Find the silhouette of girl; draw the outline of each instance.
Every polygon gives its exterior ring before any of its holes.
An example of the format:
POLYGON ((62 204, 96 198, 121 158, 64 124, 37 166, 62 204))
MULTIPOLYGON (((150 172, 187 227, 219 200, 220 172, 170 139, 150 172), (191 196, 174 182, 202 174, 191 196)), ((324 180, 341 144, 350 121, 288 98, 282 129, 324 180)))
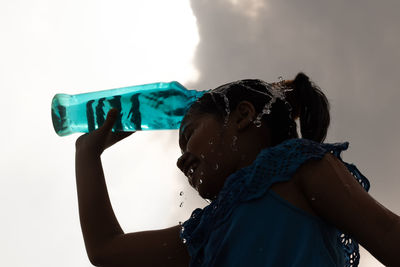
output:
POLYGON ((179 132, 179 144, 183 154, 176 164, 188 178, 189 182, 210 204, 203 209, 194 210, 190 218, 183 224, 160 230, 131 233, 124 233, 113 212, 108 195, 100 158, 105 149, 133 133, 111 131, 118 115, 118 110, 111 110, 103 126, 89 134, 79 137, 76 142, 76 173, 80 220, 87 253, 92 264, 98 266, 273 266, 357 266, 359 262, 358 242, 384 264, 390 266, 400 266, 397 247, 400 243, 400 218, 377 202, 366 192, 369 188, 369 182, 354 165, 343 161, 340 153, 348 148, 349 143, 323 143, 330 121, 328 100, 318 87, 302 72, 292 80, 269 83, 254 79, 243 80, 223 85, 205 94, 190 107, 183 120, 179 132), (300 121, 301 139, 298 135, 296 118, 300 121))

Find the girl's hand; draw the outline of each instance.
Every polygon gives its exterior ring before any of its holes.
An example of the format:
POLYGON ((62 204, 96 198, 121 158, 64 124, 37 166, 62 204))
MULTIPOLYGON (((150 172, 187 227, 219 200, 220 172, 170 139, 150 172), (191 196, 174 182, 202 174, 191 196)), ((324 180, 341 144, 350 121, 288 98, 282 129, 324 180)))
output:
POLYGON ((100 156, 104 150, 118 142, 123 139, 129 136, 135 132, 112 132, 112 129, 115 123, 118 116, 118 109, 111 109, 108 113, 105 121, 103 125, 91 133, 87 133, 79 137, 76 142, 76 152, 86 152, 100 156))

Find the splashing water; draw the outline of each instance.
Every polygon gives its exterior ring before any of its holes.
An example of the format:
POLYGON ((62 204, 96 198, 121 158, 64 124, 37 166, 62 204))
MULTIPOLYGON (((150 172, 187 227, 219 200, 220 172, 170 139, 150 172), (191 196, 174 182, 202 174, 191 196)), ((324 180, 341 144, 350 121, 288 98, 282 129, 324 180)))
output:
MULTIPOLYGON (((234 85, 239 85, 253 92, 267 96, 272 99, 266 103, 262 111, 258 114, 256 119, 252 122, 258 127, 261 127, 261 118, 266 114, 270 114, 272 105, 276 102, 277 99, 285 100, 285 93, 294 89, 287 87, 282 76, 278 76, 279 83, 268 83, 262 80, 258 80, 267 90, 264 92, 256 90, 247 85, 241 80, 225 85, 213 90, 211 93, 214 102, 217 103, 213 95, 214 93, 222 95, 224 97, 225 105, 225 109, 229 116, 229 102, 226 96, 226 92, 228 88, 234 85)), ((225 122, 227 122, 227 118, 225 118, 225 122)), ((285 104, 290 104, 285 101, 285 104)))
POLYGON ((218 170, 219 166, 217 162, 214 167, 215 170, 218 170))
POLYGON ((261 121, 257 120, 258 121, 254 121, 255 126, 259 128, 259 126, 260 128, 262 124, 261 121))
POLYGON ((211 92, 211 96, 215 104, 216 103, 217 103, 215 99, 213 94, 218 94, 222 96, 224 100, 225 104, 225 109, 226 115, 224 121, 224 127, 226 127, 229 119, 230 113, 229 104, 229 100, 226 95, 226 89, 230 87, 231 85, 232 84, 227 84, 227 85, 220 87, 219 88, 212 91, 211 92))
POLYGON ((227 94, 223 94, 224 99, 225 103, 225 107, 226 115, 224 123, 224 127, 226 127, 228 122, 230 113, 229 106, 229 101, 226 95, 227 94))
MULTIPOLYGON (((277 99, 285 100, 286 105, 290 105, 285 99, 285 96, 286 92, 294 90, 292 88, 288 88, 284 83, 284 79, 280 76, 279 78, 280 82, 276 84, 272 83, 267 83, 263 81, 261 81, 261 82, 267 90, 267 92, 265 93, 257 91, 255 92, 258 92, 270 97, 272 99, 268 102, 267 102, 263 108, 262 112, 258 114, 254 122, 257 128, 261 126, 261 120, 262 116, 266 114, 269 115, 271 112, 272 105, 276 102, 277 99)), ((254 89, 250 88, 247 85, 247 88, 252 90, 255 91, 254 89)), ((290 109, 291 111, 291 106, 290 109)))
POLYGON ((237 136, 233 136, 232 141, 231 147, 233 151, 238 151, 237 144, 238 137, 237 136))
POLYGON ((184 194, 184 192, 182 191, 178 194, 181 196, 185 195, 184 194))
POLYGON ((180 207, 183 207, 184 202, 181 202, 180 205, 180 207))
POLYGON ((192 168, 190 168, 188 174, 188 178, 192 178, 192 176, 194 173, 194 169, 192 168))

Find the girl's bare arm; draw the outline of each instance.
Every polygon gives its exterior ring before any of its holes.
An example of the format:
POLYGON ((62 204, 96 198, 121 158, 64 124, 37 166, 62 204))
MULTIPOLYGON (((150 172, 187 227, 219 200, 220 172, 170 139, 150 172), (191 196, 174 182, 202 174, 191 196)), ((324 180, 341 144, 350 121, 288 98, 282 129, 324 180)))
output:
POLYGON ((400 217, 389 210, 379 203, 368 194, 354 178, 341 161, 332 154, 328 153, 320 161, 310 161, 304 164, 299 170, 300 177, 299 181, 300 187, 307 198, 314 211, 322 218, 334 225, 343 232, 348 234, 353 237, 375 257, 386 266, 400 266, 399 248, 400 242, 400 217))
POLYGON ((96 266, 188 266, 190 259, 186 248, 179 238, 179 226, 160 230, 131 233, 125 234, 120 226, 112 208, 108 194, 100 157, 102 152, 108 147, 129 135, 125 133, 112 133, 111 128, 115 121, 115 115, 109 114, 105 123, 102 127, 92 133, 81 136, 76 143, 76 178, 78 197, 80 222, 88 257, 92 264, 96 266))

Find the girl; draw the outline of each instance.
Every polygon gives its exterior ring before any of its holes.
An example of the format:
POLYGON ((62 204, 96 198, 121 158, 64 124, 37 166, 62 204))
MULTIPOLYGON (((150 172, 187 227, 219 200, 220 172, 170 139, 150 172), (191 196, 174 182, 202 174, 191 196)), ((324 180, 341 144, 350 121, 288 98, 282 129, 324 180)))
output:
POLYGON ((89 134, 82 135, 76 142, 76 173, 80 220, 86 248, 91 263, 96 266, 286 266, 357 266, 359 261, 358 242, 380 261, 387 266, 400 266, 398 245, 400 241, 400 218, 377 202, 367 193, 369 182, 354 165, 343 162, 339 154, 348 148, 348 143, 323 144, 330 121, 328 102, 324 94, 303 73, 299 73, 294 80, 266 83, 260 80, 243 80, 223 85, 205 94, 191 106, 182 121, 179 133, 179 144, 183 154, 176 164, 188 178, 189 182, 210 204, 203 209, 194 210, 191 217, 183 224, 161 230, 126 233, 121 229, 110 204, 100 158, 105 149, 133 133, 113 133, 112 129, 118 116, 117 110, 111 110, 103 126, 89 134), (296 118, 300 121, 301 139, 297 134, 296 118))

